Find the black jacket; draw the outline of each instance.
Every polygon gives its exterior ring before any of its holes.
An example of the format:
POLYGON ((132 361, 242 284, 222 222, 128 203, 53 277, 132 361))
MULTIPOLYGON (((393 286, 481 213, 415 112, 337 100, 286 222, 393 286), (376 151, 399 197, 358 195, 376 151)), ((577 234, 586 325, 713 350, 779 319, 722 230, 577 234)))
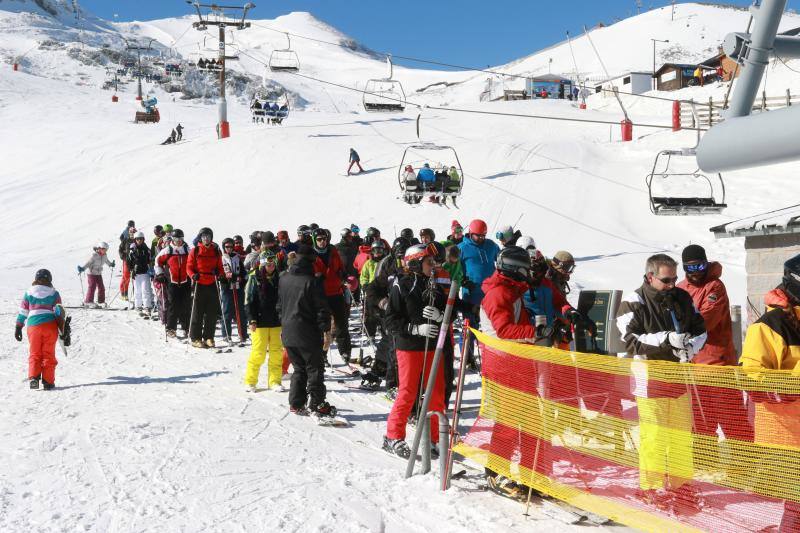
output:
POLYGON ((349 243, 344 240, 340 240, 340 242, 335 244, 344 265, 344 269, 345 277, 352 276, 358 278, 359 274, 353 264, 358 254, 358 247, 352 239, 349 243))
POLYGON ((679 287, 666 292, 657 291, 650 284, 645 282, 639 289, 624 298, 617 313, 617 323, 629 355, 638 355, 650 360, 663 360, 678 362, 668 339, 669 333, 676 331, 670 310, 674 311, 681 333, 688 333, 693 337, 692 344, 699 350, 705 342, 706 332, 702 316, 695 308, 690 294, 679 287))
POLYGON ((320 282, 314 275, 312 262, 305 258, 299 258, 297 262, 281 275, 278 292, 279 296, 278 307, 282 327, 281 338, 284 346, 314 349, 321 349, 323 341, 323 333, 330 330, 331 313, 320 282))
POLYGON ((278 308, 280 277, 277 272, 270 277, 266 276, 263 270, 257 270, 248 286, 248 292, 246 297, 248 318, 252 322, 256 322, 256 327, 261 328, 272 328, 281 326, 281 321, 278 308))
MULTIPOLYGON (((430 279, 413 273, 395 278, 389 293, 389 302, 386 314, 386 324, 389 331, 395 338, 397 350, 424 351, 427 338, 410 333, 413 326, 427 323, 427 319, 422 317, 422 312, 425 307, 432 304, 443 313, 447 302, 447 297, 440 286, 434 283, 431 287, 430 279)), ((436 339, 429 339, 427 343, 429 351, 433 351, 436 345, 436 339)))
POLYGON ((144 274, 148 272, 150 268, 152 255, 149 247, 144 243, 140 245, 135 245, 130 249, 127 260, 129 270, 130 270, 133 275, 144 274))

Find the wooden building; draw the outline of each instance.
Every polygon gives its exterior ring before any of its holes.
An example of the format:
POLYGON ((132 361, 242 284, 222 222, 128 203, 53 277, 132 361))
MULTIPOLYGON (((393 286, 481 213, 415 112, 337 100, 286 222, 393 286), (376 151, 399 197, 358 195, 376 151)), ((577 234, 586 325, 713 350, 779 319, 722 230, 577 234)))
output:
POLYGON ((672 91, 681 89, 689 86, 689 81, 692 80, 697 65, 681 63, 665 63, 656 71, 655 76, 657 81, 656 86, 657 90, 664 91, 672 91))

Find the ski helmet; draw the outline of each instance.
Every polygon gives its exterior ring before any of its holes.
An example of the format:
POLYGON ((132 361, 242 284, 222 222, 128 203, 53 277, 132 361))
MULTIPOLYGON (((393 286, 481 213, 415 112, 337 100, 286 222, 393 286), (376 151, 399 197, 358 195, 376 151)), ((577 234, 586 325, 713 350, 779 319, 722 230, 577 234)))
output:
POLYGON ((352 230, 348 227, 341 229, 340 234, 343 240, 349 236, 352 236, 352 230))
POLYGON ((96 244, 95 249, 103 249, 108 250, 109 246, 107 242, 103 241, 101 241, 96 244))
POLYGON ((233 239, 235 244, 240 245, 244 244, 243 243, 243 237, 240 235, 234 235, 233 239))
POLYGON ((529 251, 529 255, 532 251, 537 249, 535 241, 533 237, 527 236, 521 236, 517 241, 517 246, 524 249, 529 251))
POLYGON ((277 239, 282 240, 287 240, 289 239, 288 232, 285 230, 281 230, 277 232, 277 239))
POLYGON ((435 239, 435 232, 430 228, 424 228, 420 230, 419 234, 420 240, 424 237, 429 237, 430 241, 434 241, 435 239))
POLYGON ((221 244, 223 248, 224 249, 226 245, 234 246, 235 244, 234 239, 229 237, 224 239, 223 240, 221 244))
POLYGON ((209 228, 207 227, 203 227, 199 232, 197 236, 201 238, 205 235, 209 236, 210 239, 213 240, 213 231, 209 228))
POLYGON ((300 225, 297 229, 297 234, 300 235, 304 235, 308 234, 310 229, 308 225, 300 225))
POLYGON ((162 225, 156 225, 155 227, 154 225, 153 231, 154 235, 159 236, 163 233, 164 229, 162 225))
POLYGON ((393 255, 398 259, 402 259, 404 256, 406 251, 411 244, 409 240, 401 236, 397 238, 393 241, 392 248, 393 255))
POLYGON ((509 246, 501 251, 498 256, 496 262, 496 268, 502 274, 512 279, 519 281, 526 281, 530 278, 531 260, 527 251, 517 246, 509 246))
POLYGON ((794 302, 792 303, 800 302, 800 255, 796 255, 788 260, 784 264, 784 273, 782 282, 784 291, 794 302))
POLYGON ((127 227, 130 228, 135 228, 136 224, 135 223, 133 220, 129 220, 127 223, 127 227))
POLYGON ((370 250, 370 254, 375 254, 377 251, 382 258, 386 254, 386 249, 382 240, 377 240, 372 243, 370 250))
POLYGON ((367 231, 367 237, 379 238, 380 236, 380 230, 374 227, 369 227, 367 231))
POLYGON ((168 233, 173 231, 173 226, 170 224, 165 224, 163 228, 164 231, 168 233))
POLYGON ((509 225, 505 225, 500 228, 496 233, 496 239, 503 241, 507 241, 511 239, 514 233, 513 227, 509 225))
POLYGON ((319 229, 320 227, 319 225, 315 223, 311 223, 310 225, 309 223, 309 229, 313 231, 315 231, 319 229))
POLYGON ((360 233, 360 229, 358 225, 354 224, 351 224, 350 228, 353 233, 356 234, 360 233))
POLYGON ((422 263, 425 257, 434 256, 434 251, 427 245, 419 244, 417 245, 413 245, 407 248, 403 260, 407 269, 412 272, 418 273, 422 273, 422 263))
POLYGON ((468 229, 468 233, 472 234, 481 235, 486 235, 488 230, 486 222, 479 219, 475 219, 470 222, 468 229))
POLYGON ((410 242, 414 237, 414 233, 412 229, 410 228, 405 228, 400 231, 400 236, 406 239, 410 242))
POLYGON ((262 242, 265 244, 271 244, 276 242, 276 239, 274 233, 270 231, 264 231, 266 232, 262 232, 262 242))
POLYGON ((434 258, 438 264, 443 264, 446 260, 446 250, 443 244, 436 241, 432 241, 426 245, 430 248, 433 247, 435 250, 434 258))
POLYGON ((184 239, 184 234, 183 230, 179 229, 174 229, 172 232, 172 238, 175 239, 184 239))
POLYGON ((139 231, 135 233, 134 239, 145 239, 145 236, 143 232, 139 231))
POLYGON ((48 283, 52 283, 52 276, 51 272, 47 269, 39 269, 35 274, 35 281, 42 281, 48 283))

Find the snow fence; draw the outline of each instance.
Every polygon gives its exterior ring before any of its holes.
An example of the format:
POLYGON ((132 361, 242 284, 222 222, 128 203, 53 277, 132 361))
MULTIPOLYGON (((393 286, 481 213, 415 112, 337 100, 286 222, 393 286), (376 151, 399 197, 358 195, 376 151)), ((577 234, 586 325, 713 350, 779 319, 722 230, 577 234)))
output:
POLYGON ((761 370, 755 373, 737 368, 639 360, 573 352, 500 340, 474 331, 482 347, 482 404, 477 420, 456 451, 514 481, 620 523, 648 531, 775 531, 783 520, 781 531, 800 531, 800 421, 800 377, 790 371, 761 370))

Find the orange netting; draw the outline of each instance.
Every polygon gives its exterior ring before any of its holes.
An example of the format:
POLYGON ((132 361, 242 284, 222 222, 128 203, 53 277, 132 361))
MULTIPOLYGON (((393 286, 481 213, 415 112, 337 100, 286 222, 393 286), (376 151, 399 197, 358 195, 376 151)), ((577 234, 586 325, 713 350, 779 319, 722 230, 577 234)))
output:
POLYGON ((482 350, 482 402, 478 419, 456 451, 500 474, 579 507, 643 530, 768 531, 800 531, 800 430, 800 378, 788 371, 744 372, 741 368, 647 361, 571 352, 499 340, 476 331, 482 350))

